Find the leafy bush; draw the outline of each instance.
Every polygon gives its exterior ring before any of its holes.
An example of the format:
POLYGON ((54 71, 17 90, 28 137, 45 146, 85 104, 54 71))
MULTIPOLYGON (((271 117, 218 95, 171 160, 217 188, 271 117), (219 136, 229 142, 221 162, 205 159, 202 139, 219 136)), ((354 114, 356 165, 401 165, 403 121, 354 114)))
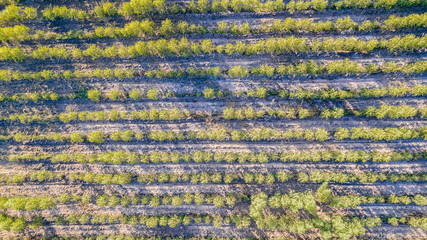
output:
POLYGON ((62 18, 63 19, 69 19, 82 20, 87 19, 89 15, 86 11, 74 9, 70 9, 64 6, 60 7, 56 6, 52 8, 46 8, 41 11, 44 18, 51 21, 62 18))
POLYGON ((88 98, 92 100, 93 101, 98 102, 100 101, 101 93, 99 90, 95 89, 91 90, 89 90, 87 94, 88 94, 88 98))
POLYGON ((103 143, 105 139, 104 138, 104 134, 100 131, 96 131, 89 133, 87 137, 87 140, 92 143, 96 143, 99 144, 103 143))
MULTIPOLYGON (((144 56, 164 56, 175 55, 188 57, 191 53, 195 55, 200 54, 202 50, 206 53, 213 51, 220 53, 224 52, 230 55, 235 53, 249 55, 266 53, 275 54, 282 54, 292 52, 297 53, 311 51, 347 51, 370 52, 377 49, 386 49, 391 52, 402 51, 412 51, 423 48, 423 43, 427 37, 416 37, 413 35, 408 35, 404 37, 395 37, 389 40, 373 40, 365 41, 354 38, 328 38, 308 43, 307 39, 291 37, 285 38, 271 38, 266 41, 260 41, 256 43, 250 43, 246 44, 240 41, 233 44, 226 44, 225 49, 223 45, 216 46, 211 44, 206 40, 191 43, 185 38, 181 38, 180 40, 172 39, 168 41, 164 39, 148 42, 137 42, 134 46, 119 47, 114 45, 103 49, 93 44, 84 50, 76 49, 50 48, 46 46, 39 47, 31 52, 25 53, 22 48, 14 48, 0 47, 1 60, 10 60, 21 61, 27 58, 44 59, 50 58, 65 59, 71 57, 79 59, 85 56, 90 57, 94 60, 102 57, 111 58, 119 57, 124 58, 144 56)), ((366 72, 366 70, 358 63, 347 60, 343 62, 339 61, 331 62, 326 69, 329 74, 355 73, 366 72)), ((275 70, 280 74, 288 73, 299 74, 319 74, 324 70, 312 61, 307 63, 300 64, 295 67, 282 68, 275 70)), ((392 63, 388 63, 382 70, 392 72, 405 70, 405 73, 419 73, 426 70, 425 61, 410 64, 411 68, 393 66, 392 63)), ((239 66, 235 66, 228 71, 229 77, 245 77, 249 74, 249 70, 239 66)), ((272 76, 272 67, 268 67, 260 69, 260 73, 272 76)), ((156 74, 160 77, 166 77, 166 70, 159 69, 156 74)), ((146 75, 153 75, 153 72, 147 72, 146 75)))
POLYGON ((118 14, 118 10, 117 9, 112 3, 108 2, 107 2, 95 7, 94 11, 97 16, 103 18, 103 17, 107 17, 114 16, 118 14))
POLYGON ((33 19, 37 18, 37 11, 35 8, 27 7, 19 7, 14 4, 11 4, 7 6, 6 5, 5 9, 0 12, 0 23, 4 23, 15 22, 31 19, 33 19))
POLYGON ((153 88, 153 89, 148 90, 147 95, 147 97, 153 100, 158 100, 160 92, 159 94, 159 91, 157 89, 153 88))
POLYGON ((213 89, 209 88, 208 88, 204 90, 204 97, 208 99, 213 99, 211 98, 215 97, 215 91, 213 89))
POLYGON ((70 138, 72 142, 84 142, 84 135, 80 133, 74 133, 72 134, 71 134, 70 138))
POLYGON ((114 101, 117 100, 123 96, 123 95, 122 91, 118 90, 113 90, 108 94, 108 98, 114 101))
POLYGON ((133 89, 133 90, 129 92, 129 97, 135 100, 139 100, 141 98, 141 94, 139 90, 135 89, 133 89))

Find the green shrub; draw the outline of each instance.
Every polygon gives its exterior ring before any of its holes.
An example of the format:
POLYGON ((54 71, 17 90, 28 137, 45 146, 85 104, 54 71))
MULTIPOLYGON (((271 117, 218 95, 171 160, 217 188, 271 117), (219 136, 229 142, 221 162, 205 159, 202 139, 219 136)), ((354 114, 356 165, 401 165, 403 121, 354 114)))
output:
POLYGON ((129 92, 129 97, 135 100, 139 100, 141 98, 141 94, 139 90, 135 89, 133 89, 133 90, 129 92))
POLYGON ((165 2, 164 0, 132 0, 129 2, 124 2, 119 10, 123 15, 128 16, 147 16, 156 12, 160 13, 164 13, 166 9, 165 2))
POLYGON ((102 18, 105 17, 114 16, 118 14, 118 10, 117 9, 112 3, 108 2, 107 2, 95 7, 94 11, 97 16, 102 18))
POLYGON ((121 140, 122 140, 126 142, 130 142, 129 141, 133 140, 134 136, 134 133, 130 130, 125 130, 127 131, 123 131, 121 134, 121 140))
POLYGON ((84 137, 86 137, 82 134, 77 132, 72 134, 71 133, 70 140, 73 142, 84 142, 84 137))
POLYGON ((100 131, 96 131, 89 133, 87 137, 88 141, 92 143, 95 143, 100 144, 104 142, 105 141, 104 136, 104 134, 100 131))
POLYGON ((98 102, 100 101, 101 93, 99 90, 95 89, 94 90, 90 90, 87 92, 88 96, 88 98, 92 100, 93 101, 98 102))
POLYGON ((112 90, 110 93, 109 91, 108 98, 114 101, 119 99, 122 95, 123 97, 123 94, 121 90, 112 90))
POLYGON ((149 90, 148 89, 147 96, 148 98, 154 100, 158 100, 159 98, 159 94, 160 94, 158 90, 154 88, 149 90))
POLYGON ((323 141, 327 140, 329 136, 329 132, 327 130, 323 129, 317 129, 315 133, 315 137, 316 141, 322 142, 323 141))
POLYGON ((215 91, 213 89, 209 88, 208 88, 204 90, 204 97, 208 99, 211 99, 215 97, 215 91))
POLYGON ((388 223, 394 226, 397 226, 398 224, 398 219, 393 217, 388 219, 388 223))

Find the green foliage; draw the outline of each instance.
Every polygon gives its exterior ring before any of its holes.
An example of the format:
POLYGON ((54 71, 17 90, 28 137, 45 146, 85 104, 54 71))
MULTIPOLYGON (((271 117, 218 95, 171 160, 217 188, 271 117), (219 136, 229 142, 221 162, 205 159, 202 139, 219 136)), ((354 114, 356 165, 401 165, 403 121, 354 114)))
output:
POLYGON ((52 21, 59 19, 67 19, 82 20, 86 19, 89 15, 86 11, 74 9, 70 9, 64 6, 60 7, 56 6, 52 8, 46 8, 41 11, 44 19, 52 21))
POLYGON ((103 143, 105 139, 104 138, 104 134, 100 131, 96 131, 89 133, 87 136, 87 140, 92 143, 102 144, 103 143))
POLYGON ((316 194, 316 198, 319 202, 324 203, 329 203, 331 201, 332 197, 331 191, 328 187, 328 184, 329 183, 325 182, 317 189, 316 194))
POLYGON ((84 138, 85 139, 83 134, 79 133, 73 133, 72 135, 71 133, 70 140, 73 142, 80 142, 78 143, 84 142, 84 138))
POLYGON ((6 23, 22 21, 37 18, 37 11, 35 8, 27 7, 21 7, 14 5, 16 4, 13 4, 6 6, 5 9, 0 12, 0 23, 6 23))
POLYGON ((232 78, 239 78, 237 77, 243 78, 248 76, 249 74, 249 70, 241 67, 242 66, 234 66, 234 67, 228 70, 228 75, 232 78))
MULTIPOLYGON (((46 171, 41 171, 28 174, 16 174, 8 178, 5 174, 0 175, 0 181, 8 184, 17 183, 22 183, 25 181, 33 181, 42 182, 47 180, 52 181, 67 179, 72 182, 77 180, 91 183, 92 182, 108 185, 111 184, 130 184, 133 179, 138 179, 139 183, 149 184, 153 182, 173 182, 180 181, 185 182, 189 181, 193 184, 205 184, 212 183, 212 174, 205 173, 197 174, 188 175, 184 174, 156 174, 134 175, 129 173, 121 174, 107 174, 81 173, 71 173, 67 175, 54 173, 46 171)), ((355 174, 348 174, 340 172, 327 172, 313 171, 308 174, 304 173, 293 174, 292 177, 303 183, 310 182, 314 183, 333 182, 343 183, 348 182, 359 182, 363 183, 383 181, 387 180, 392 182, 401 181, 420 181, 426 178, 426 174, 375 174, 366 172, 355 174)), ((249 174, 246 173, 244 176, 231 174, 223 174, 223 182, 228 184, 238 180, 248 180, 249 174)), ((264 183, 275 182, 277 177, 271 174, 264 175, 262 174, 255 174, 255 181, 259 184, 264 183)), ((409 203, 410 199, 406 197, 402 197, 400 201, 405 204, 409 203)), ((201 201, 195 197, 195 202, 201 201)))
POLYGON ((363 112, 363 114, 369 117, 375 117, 378 119, 383 119, 384 117, 388 117, 393 119, 400 118, 408 118, 413 117, 418 113, 417 109, 411 106, 407 105, 394 106, 386 105, 381 105, 379 108, 371 107, 366 108, 363 112))
POLYGON ((141 98, 141 94, 139 90, 138 89, 134 89, 132 90, 128 93, 129 97, 135 100, 139 100, 141 98))
POLYGON ((89 99, 91 99, 93 101, 98 102, 100 101, 101 93, 99 90, 95 89, 91 90, 90 89, 87 93, 89 99))
POLYGON ((251 197, 251 204, 249 208, 249 213, 250 217, 256 220, 262 217, 262 213, 264 209, 267 205, 267 201, 268 197, 265 193, 260 193, 251 197))
POLYGON ((154 100, 158 100, 159 98, 159 94, 160 94, 158 90, 154 88, 149 90, 148 90, 146 95, 147 95, 148 98, 154 100))
MULTIPOLYGON (((418 129, 400 128, 387 128, 383 129, 379 128, 354 128, 350 129, 338 128, 334 131, 330 132, 323 129, 318 129, 314 131, 310 129, 302 130, 288 130, 284 131, 280 129, 262 128, 255 128, 242 131, 224 128, 212 129, 207 132, 204 130, 197 132, 190 132, 186 134, 182 132, 167 131, 155 131, 148 133, 148 138, 154 141, 169 141, 176 140, 193 139, 221 141, 226 141, 230 140, 239 141, 244 139, 248 139, 252 141, 273 140, 279 140, 304 139, 308 141, 324 141, 328 139, 330 135, 334 135, 335 140, 343 140, 348 138, 353 139, 364 139, 372 141, 385 141, 420 139, 427 139, 427 134, 426 127, 422 127, 418 129)), ((63 136, 60 134, 53 134, 34 136, 23 135, 22 133, 17 133, 4 138, 7 139, 13 137, 16 142, 25 141, 30 139, 37 140, 48 140, 59 141, 70 140, 69 136, 63 136)), ((87 135, 88 142, 102 143, 104 140, 104 133, 100 131, 96 131, 87 135)), ((141 139, 143 135, 139 137, 139 133, 124 132, 126 136, 134 134, 137 139, 141 139)), ((116 138, 119 141, 119 132, 116 138)))
POLYGON ((123 95, 122 91, 118 90, 113 90, 108 93, 108 98, 114 101, 117 100, 123 96, 123 95))
POLYGON ((211 99, 215 97, 215 91, 213 89, 209 88, 205 89, 203 93, 205 98, 210 99, 211 99))
MULTIPOLYGON (((218 28, 209 29, 205 26, 199 25, 190 25, 186 22, 182 22, 175 24, 168 20, 164 21, 161 26, 157 26, 154 22, 147 19, 143 21, 133 21, 127 24, 123 28, 117 27, 96 27, 94 32, 81 32, 75 33, 71 32, 62 34, 42 31, 38 31, 36 35, 30 35, 28 27, 21 25, 17 25, 13 27, 0 28, 0 40, 7 41, 23 41, 29 39, 69 39, 82 38, 86 39, 95 38, 113 38, 136 37, 144 37, 150 35, 168 36, 179 33, 183 34, 196 32, 203 33, 203 32, 222 33, 229 32, 235 34, 247 34, 251 32, 283 32, 306 31, 316 32, 340 30, 356 30, 365 31, 379 28, 387 30, 394 30, 411 27, 423 27, 427 14, 413 14, 402 17, 398 17, 393 15, 383 22, 372 22, 368 20, 359 25, 350 18, 339 18, 334 22, 328 21, 324 22, 320 21, 316 22, 311 22, 307 19, 295 20, 292 18, 288 18, 283 21, 277 20, 270 26, 265 26, 260 29, 253 30, 248 23, 244 23, 240 28, 236 25, 227 26, 226 22, 218 22, 218 28)), ((115 16, 119 13, 114 4, 108 2, 95 7, 94 13, 98 17, 104 17, 115 16)), ((210 40, 206 40, 201 43, 202 52, 211 54, 215 49, 210 40)), ((49 9, 48 17, 67 18, 64 14, 53 14, 49 9)), ((114 56, 118 54, 111 48, 112 52, 103 54, 105 55, 114 56)), ((80 12, 82 18, 90 16, 80 12)), ((316 4, 324 2, 315 0, 316 4)), ((70 10, 75 14, 77 10, 70 10)), ((80 18, 77 13, 76 18, 80 18)))
POLYGON ((105 17, 116 16, 118 13, 118 11, 116 7, 110 2, 107 2, 95 7, 94 11, 97 16, 102 18, 105 17))
POLYGON ((126 16, 147 16, 151 14, 158 13, 164 13, 166 10, 165 1, 163 0, 132 0, 129 2, 124 2, 119 10, 121 14, 125 15, 126 16))
MULTIPOLYGON (((295 152, 291 151, 289 152, 273 153, 269 154, 261 153, 249 153, 225 154, 215 153, 214 158, 216 162, 225 162, 234 163, 237 159, 239 163, 245 163, 249 162, 256 163, 275 162, 279 161, 286 162, 302 162, 307 161, 316 162, 323 161, 346 162, 365 162, 369 161, 382 163, 387 163, 391 161, 416 161, 423 158, 424 152, 412 154, 405 152, 384 152, 342 151, 327 151, 295 152)), ((167 159, 162 162, 178 162, 182 161, 189 162, 211 162, 213 153, 207 152, 196 152, 192 155, 188 155, 184 153, 172 152, 168 153, 164 152, 163 153, 155 152, 151 154, 137 154, 133 152, 116 151, 97 154, 84 155, 78 154, 63 155, 65 154, 52 155, 45 153, 38 155, 29 154, 21 155, 9 155, 9 161, 20 161, 45 160, 55 162, 67 162, 72 161, 77 162, 110 163, 121 164, 126 162, 131 164, 135 164, 139 162, 146 163, 157 163, 162 159, 167 159), (108 160, 113 158, 114 161, 108 160)), ((280 172, 276 174, 279 181, 284 181, 288 180, 290 176, 285 173, 280 172)))
POLYGON ((26 26, 22 25, 16 25, 12 27, 6 27, 0 28, 0 41, 5 42, 18 42, 27 40, 31 39, 30 33, 30 29, 26 26))
POLYGON ((426 197, 418 194, 414 196, 412 200, 416 205, 423 206, 427 205, 427 201, 426 197))

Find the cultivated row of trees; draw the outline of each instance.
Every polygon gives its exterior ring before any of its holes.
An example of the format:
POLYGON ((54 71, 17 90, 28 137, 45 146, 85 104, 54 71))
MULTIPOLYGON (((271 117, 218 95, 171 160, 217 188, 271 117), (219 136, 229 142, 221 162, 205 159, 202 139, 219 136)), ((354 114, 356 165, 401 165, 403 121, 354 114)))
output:
POLYGON ((0 6, 8 5, 13 4, 17 4, 22 0, 0 0, 0 6))
POLYGON ((34 229, 36 229, 44 225, 77 225, 118 224, 139 225, 143 225, 149 228, 153 228, 161 226, 165 226, 173 228, 183 225, 195 225, 199 224, 208 225, 212 225, 219 228, 224 224, 229 225, 233 224, 238 228, 246 228, 250 226, 252 222, 251 217, 238 215, 225 217, 214 215, 169 215, 152 216, 126 215, 105 215, 99 214, 95 215, 83 214, 71 214, 64 216, 58 216, 54 215, 43 217, 35 217, 28 221, 22 218, 16 218, 1 214, 0 217, 0 230, 19 232, 27 227, 34 229))
POLYGON ((342 117, 345 115, 355 115, 359 116, 376 117, 378 120, 387 117, 394 119, 401 118, 410 118, 415 116, 419 113, 422 118, 427 117, 427 107, 424 107, 418 110, 417 108, 407 105, 394 106, 390 105, 382 105, 377 108, 371 106, 361 110, 357 110, 347 111, 341 108, 337 108, 329 109, 327 108, 320 111, 314 109, 300 108, 289 108, 276 110, 270 109, 266 111, 263 110, 255 111, 252 107, 235 109, 232 107, 228 107, 224 108, 222 115, 223 118, 228 120, 233 119, 238 119, 238 120, 259 118, 267 116, 282 117, 295 119, 296 118, 302 119, 319 115, 323 118, 327 119, 332 118, 337 119, 342 117))
POLYGON ((307 174, 303 172, 295 173, 280 172, 265 174, 247 172, 236 174, 210 173, 205 172, 194 174, 173 174, 163 173, 143 174, 119 173, 111 174, 87 172, 58 173, 47 171, 34 171, 30 172, 13 174, 0 174, 0 182, 7 184, 22 184, 25 182, 34 182, 43 183, 41 182, 63 181, 93 183, 107 185, 124 185, 136 182, 142 184, 187 182, 193 184, 223 183, 228 184, 235 182, 239 182, 263 184, 271 184, 279 182, 286 182, 292 180, 296 180, 302 183, 312 183, 335 182, 341 183, 350 182, 371 183, 381 181, 391 181, 389 182, 404 181, 408 182, 417 181, 427 181, 427 174, 400 174, 378 173, 363 172, 354 174, 349 173, 322 171, 314 171, 307 174))
POLYGON ((168 37, 180 34, 188 34, 197 33, 201 34, 210 33, 218 33, 222 34, 227 33, 238 35, 274 32, 277 33, 282 33, 302 31, 315 32, 356 30, 365 31, 376 29, 382 29, 391 31, 404 28, 423 27, 427 27, 427 14, 413 14, 403 17, 392 15, 386 20, 382 22, 366 20, 360 24, 357 23, 349 17, 339 18, 335 21, 320 21, 314 22, 310 19, 301 19, 287 18, 284 20, 275 20, 271 25, 263 25, 259 28, 246 23, 240 25, 227 23, 222 21, 217 23, 217 27, 209 27, 202 25, 191 24, 185 21, 174 23, 168 19, 162 21, 160 25, 156 25, 153 21, 146 19, 142 21, 133 21, 127 24, 123 27, 96 27, 93 32, 73 31, 66 33, 47 32, 40 30, 36 32, 24 25, 15 25, 11 27, 4 27, 0 28, 0 41, 7 42, 19 42, 28 40, 67 39, 84 39, 144 37, 155 36, 168 37))
POLYGON ((275 195, 268 197, 268 206, 273 209, 279 208, 288 209, 295 213, 302 209, 306 210, 314 216, 317 216, 317 204, 326 204, 333 207, 346 208, 350 208, 366 204, 384 203, 385 202, 396 204, 402 204, 407 205, 413 203, 419 206, 423 206, 427 204, 427 200, 426 197, 418 194, 412 197, 407 195, 396 196, 394 194, 386 196, 370 196, 348 195, 339 195, 333 194, 331 190, 327 186, 326 182, 320 186, 316 192, 311 191, 301 192, 293 192, 286 194, 275 193, 275 195))
POLYGON ((0 47, 0 60, 4 61, 8 60, 19 61, 23 61, 27 59, 36 59, 40 60, 53 59, 76 59, 89 58, 93 60, 101 58, 130 58, 154 56, 156 57, 175 56, 189 57, 191 55, 210 54, 214 53, 231 55, 236 54, 242 55, 271 54, 300 53, 305 52, 342 51, 371 52, 375 50, 388 50, 389 52, 410 51, 420 50, 425 48, 426 36, 420 37, 410 34, 403 37, 397 36, 387 40, 380 40, 374 39, 366 41, 352 37, 348 38, 329 38, 319 39, 309 42, 307 38, 298 38, 293 36, 285 38, 270 38, 266 40, 259 40, 254 43, 247 43, 239 41, 222 45, 214 45, 210 39, 190 42, 186 37, 179 40, 173 38, 168 40, 164 39, 153 41, 144 42, 140 41, 133 45, 127 46, 118 46, 114 45, 104 48, 94 44, 85 49, 75 48, 63 48, 43 46, 27 51, 20 47, 11 48, 6 46, 0 47))
POLYGON ((385 203, 402 204, 407 205, 413 203, 416 205, 423 206, 427 205, 427 201, 426 197, 418 194, 412 197, 404 195, 400 196, 391 195, 387 196, 383 196, 371 197, 352 195, 338 196, 334 196, 333 200, 330 203, 331 206, 338 207, 354 207, 359 206, 364 204, 385 203))
POLYGON ((77 195, 63 194, 59 196, 22 197, 0 197, 0 209, 26 210, 30 211, 48 209, 56 207, 58 203, 67 204, 73 204, 80 203, 85 205, 91 203, 102 207, 107 206, 114 207, 119 205, 125 207, 131 205, 149 205, 154 207, 162 205, 168 205, 179 206, 183 204, 195 204, 199 205, 204 204, 211 204, 217 207, 232 206, 236 205, 236 201, 243 201, 243 198, 248 199, 250 198, 247 196, 237 196, 230 194, 223 195, 215 194, 207 194, 207 195, 198 193, 194 194, 190 193, 178 195, 166 195, 162 196, 158 195, 131 195, 133 196, 126 195, 122 196, 114 195, 104 195, 92 196, 87 194, 77 195))
MULTIPOLYGON (((169 92, 163 93, 156 89, 142 90, 134 89, 127 92, 120 90, 113 90, 106 92, 102 92, 96 89, 61 95, 56 93, 49 92, 41 93, 28 93, 16 94, 9 96, 0 93, 0 102, 11 101, 11 102, 28 101, 36 102, 41 101, 56 101, 66 99, 76 99, 74 98, 89 99, 96 102, 107 100, 112 101, 136 100, 137 101, 144 98, 154 100, 163 99, 173 97, 200 97, 204 96, 206 99, 223 98, 240 98, 244 97, 255 98, 262 98, 273 97, 291 99, 312 99, 331 100, 340 99, 363 98, 399 97, 408 96, 418 97, 427 95, 427 85, 418 84, 411 87, 404 86, 384 88, 376 88, 356 90, 325 89, 321 90, 298 89, 289 91, 284 89, 276 90, 272 89, 268 90, 262 87, 244 92, 234 92, 215 90, 207 87, 203 92, 183 93, 177 93, 169 92)), ((328 118, 341 115, 342 111, 337 109, 325 114, 324 117, 328 118)), ((26 123, 25 117, 30 115, 23 114, 23 118, 26 123)), ((420 113, 425 115, 422 107, 420 113)), ((280 115, 278 114, 271 114, 267 111, 268 115, 280 115)), ((82 119, 86 119, 84 116, 82 119)))
MULTIPOLYGON (((208 68, 201 68, 189 67, 185 69, 174 70, 161 68, 138 72, 131 69, 96 69, 89 71, 58 71, 44 70, 40 72, 24 72, 5 70, 0 70, 0 81, 41 80, 61 80, 89 78, 104 78, 108 79, 115 78, 121 79, 145 76, 149 78, 194 78, 217 77, 223 76, 225 77, 240 78, 252 76, 259 76, 272 78, 287 75, 301 75, 338 74, 375 73, 381 72, 386 73, 400 72, 408 73, 420 73, 426 71, 426 61, 419 61, 412 63, 385 62, 379 65, 373 64, 366 65, 346 59, 341 61, 332 61, 327 64, 319 64, 313 61, 309 61, 294 65, 291 64, 274 66, 268 65, 262 65, 258 67, 246 68, 238 65, 228 69, 221 69, 220 67, 208 68)), ((212 91, 211 96, 216 96, 212 91)))
POLYGON ((221 128, 206 130, 182 132, 183 131, 163 131, 165 130, 146 132, 148 133, 138 132, 134 132, 130 130, 118 131, 107 133, 100 131, 95 131, 88 133, 84 133, 76 132, 71 134, 59 133, 53 133, 41 135, 25 135, 21 132, 8 135, 0 135, 0 141, 6 141, 12 139, 17 142, 38 141, 63 141, 75 143, 81 143, 85 142, 101 144, 107 140, 128 142, 133 140, 154 141, 199 140, 222 141, 252 141, 287 140, 296 140, 315 141, 322 142, 328 140, 333 140, 337 141, 353 139, 354 140, 387 141, 419 139, 427 140, 427 127, 422 127, 417 129, 403 128, 353 128, 349 129, 345 128, 337 128, 331 132, 324 129, 287 130, 267 128, 254 128, 246 130, 242 130, 221 128))
MULTIPOLYGON (((23 218, 10 217, 5 214, 0 214, 0 230, 18 232, 28 227, 36 229, 44 225, 82 225, 113 224, 142 225, 149 228, 164 227, 174 228, 183 225, 199 225, 197 224, 210 225, 219 228, 223 225, 235 225, 238 229, 243 228, 247 228, 255 221, 259 229, 267 228, 271 230, 279 228, 293 233, 302 234, 311 229, 326 229, 320 233, 324 237, 328 237, 337 236, 341 238, 350 238, 354 236, 365 234, 365 226, 371 228, 382 224, 381 218, 366 218, 366 219, 335 216, 328 216, 327 220, 322 218, 310 219, 301 219, 300 217, 288 216, 283 215, 278 217, 273 215, 247 216, 242 215, 228 216, 225 217, 216 215, 172 215, 168 216, 164 215, 156 216, 120 215, 107 215, 71 214, 64 216, 57 216, 53 215, 44 217, 35 217, 28 221, 23 218)), ((420 227, 426 230, 426 222, 424 217, 402 217, 398 218, 386 218, 383 220, 394 225, 403 224, 407 224, 412 227, 420 227)), ((255 197, 251 205, 254 210, 256 205, 259 209, 264 209, 262 200, 258 202, 255 197)), ((250 213, 254 214, 255 210, 250 213)), ((146 238, 137 238, 140 239, 148 239, 146 238)), ((132 237, 129 239, 136 239, 132 237)), ((117 239, 116 237, 111 239, 117 239)))
POLYGON ((24 218, 20 218, 12 217, 2 213, 1 215, 0 213, 0 230, 5 231, 19 232, 27 227, 28 223, 24 218))
POLYGON ((175 121, 187 118, 191 116, 189 111, 184 109, 180 110, 176 107, 169 109, 161 109, 151 108, 147 110, 131 112, 127 112, 115 110, 108 111, 86 112, 74 112, 62 113, 54 117, 54 118, 58 117, 60 121, 66 123, 77 120, 82 121, 117 121, 121 119, 124 120, 142 120, 144 121, 149 120, 153 121, 162 120, 168 120, 175 121))
MULTIPOLYGON (((114 207, 119 205, 124 207, 132 205, 148 205, 154 207, 165 205, 179 206, 183 204, 195 204, 199 205, 206 204, 212 204, 217 207, 234 206, 237 201, 241 201, 250 200, 249 196, 236 196, 231 194, 223 195, 213 194, 187 193, 179 195, 166 195, 162 196, 158 195, 134 195, 130 196, 106 195, 92 196, 87 194, 81 195, 77 195, 63 194, 59 196, 23 197, 0 197, 0 209, 26 210, 30 211, 48 209, 56 207, 58 203, 67 204, 77 204, 75 203, 87 204, 91 203, 102 207, 107 206, 114 207)), ((318 197, 325 203, 333 207, 346 208, 354 207, 366 204, 384 203, 401 204, 407 205, 413 203, 419 206, 423 206, 427 205, 427 201, 426 197, 418 194, 412 197, 407 195, 371 196, 345 195, 338 196, 330 194, 330 189, 322 192, 318 192, 316 197, 318 197), (329 191, 329 196, 322 194, 329 191)), ((316 208, 306 208, 303 206, 313 206, 313 203, 303 204, 307 201, 314 201, 314 196, 310 190, 309 192, 284 194, 282 195, 278 193, 268 198, 268 203, 270 208, 288 208, 294 212, 304 209, 308 210, 314 215, 316 215, 316 208)))
POLYGON ((4 69, 0 70, 0 80, 8 82, 8 81, 31 80, 43 80, 64 79, 66 80, 78 78, 117 78, 121 79, 126 78, 131 78, 140 74, 131 69, 114 69, 107 68, 103 69, 95 69, 88 71, 82 71, 78 70, 72 71, 67 70, 65 71, 57 71, 45 70, 38 72, 24 72, 5 70, 4 69))
POLYGON ((325 109, 321 110, 304 108, 289 108, 260 110, 256 111, 252 107, 236 109, 232 107, 228 107, 224 108, 222 113, 213 112, 208 114, 200 112, 195 112, 191 113, 184 109, 180 110, 176 107, 169 109, 162 109, 150 108, 149 110, 135 111, 119 111, 114 109, 109 111, 100 111, 90 112, 86 111, 80 112, 69 112, 57 114, 29 114, 25 113, 19 114, 12 114, 8 116, 0 117, 0 121, 5 121, 18 122, 25 124, 36 122, 44 123, 49 122, 60 121, 64 123, 68 123, 78 121, 113 121, 125 120, 129 121, 133 120, 152 121, 177 121, 190 118, 205 118, 218 115, 222 118, 228 120, 236 119, 241 120, 247 119, 249 120, 270 117, 279 118, 302 119, 311 117, 320 116, 325 119, 333 118, 337 119, 347 115, 351 115, 373 117, 380 119, 387 117, 392 119, 405 118, 403 119, 412 118, 419 114, 421 118, 427 118, 427 106, 419 109, 408 105, 393 106, 389 105, 382 105, 378 108, 370 107, 360 110, 353 109, 350 111, 341 108, 325 109))
POLYGON ((38 13, 36 8, 30 7, 23 7, 17 6, 14 4, 13 4, 6 6, 5 9, 0 12, 0 24, 15 22, 19 22, 27 20, 34 19, 38 17, 38 13))
POLYGON ((9 155, 8 154, 7 159, 12 162, 23 161, 49 161, 53 163, 61 163, 76 162, 84 164, 86 163, 121 164, 176 163, 207 163, 212 162, 225 163, 238 163, 242 164, 249 163, 286 162, 318 162, 322 161, 345 162, 366 162, 370 161, 374 162, 387 163, 391 161, 415 161, 427 158, 427 152, 417 152, 413 153, 405 152, 382 152, 374 151, 370 152, 360 151, 297 151, 270 153, 263 152, 239 153, 210 152, 196 151, 192 153, 174 152, 156 152, 139 154, 135 152, 121 151, 107 152, 90 154, 74 153, 70 154, 66 153, 57 154, 53 155, 48 153, 9 155))
POLYGON ((210 1, 204 0, 192 1, 185 5, 173 3, 168 5, 165 0, 131 0, 122 4, 107 2, 97 6, 92 11, 88 11, 62 6, 49 7, 44 9, 39 13, 36 8, 30 7, 20 7, 15 5, 15 2, 7 0, 1 0, 5 3, 11 3, 0 14, 0 23, 18 22, 30 19, 39 19, 52 21, 58 19, 81 20, 119 16, 126 17, 145 17, 156 14, 156 15, 184 13, 194 13, 231 12, 265 12, 286 11, 292 12, 307 10, 322 11, 328 8, 334 9, 349 8, 358 8, 362 9, 370 7, 389 9, 396 6, 403 7, 422 6, 426 3, 422 1, 404 0, 395 1, 379 0, 355 0, 331 2, 327 0, 313 0, 309 1, 299 0, 291 0, 287 5, 281 0, 270 0, 263 2, 256 0, 216 0, 210 1))

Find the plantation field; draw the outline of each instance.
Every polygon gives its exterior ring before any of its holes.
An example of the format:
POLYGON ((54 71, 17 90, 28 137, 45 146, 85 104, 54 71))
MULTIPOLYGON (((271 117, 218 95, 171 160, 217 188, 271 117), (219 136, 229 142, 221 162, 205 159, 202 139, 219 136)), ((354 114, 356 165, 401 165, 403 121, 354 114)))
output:
POLYGON ((0 239, 213 239, 427 239, 427 2, 423 0, 155 0, 68 1, 35 0, 0 0, 0 239))

